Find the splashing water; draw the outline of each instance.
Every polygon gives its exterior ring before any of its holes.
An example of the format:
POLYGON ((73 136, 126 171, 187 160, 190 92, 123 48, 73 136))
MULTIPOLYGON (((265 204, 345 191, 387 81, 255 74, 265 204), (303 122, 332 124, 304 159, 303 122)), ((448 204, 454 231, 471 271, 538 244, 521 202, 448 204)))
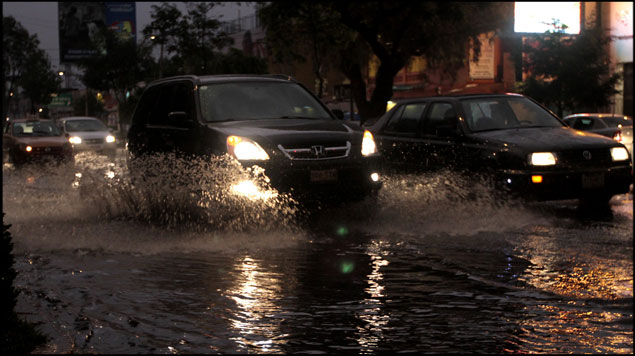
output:
POLYGON ((292 227, 297 208, 295 202, 289 195, 280 193, 270 187, 268 179, 260 167, 243 168, 240 163, 227 156, 207 158, 188 158, 178 157, 172 153, 166 153, 139 158, 135 158, 133 168, 128 175, 123 167, 110 167, 119 169, 109 171, 104 174, 103 170, 81 169, 80 180, 76 184, 88 208, 97 209, 99 214, 112 218, 131 218, 156 224, 170 228, 185 227, 194 229, 236 231, 283 229, 292 227))

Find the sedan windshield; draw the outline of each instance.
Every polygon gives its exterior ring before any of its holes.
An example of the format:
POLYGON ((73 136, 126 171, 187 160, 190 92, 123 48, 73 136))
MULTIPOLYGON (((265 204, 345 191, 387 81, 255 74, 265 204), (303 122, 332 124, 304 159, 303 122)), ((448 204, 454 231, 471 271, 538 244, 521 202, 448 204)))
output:
POLYGON ((239 82, 212 84, 200 86, 198 90, 199 94, 202 114, 205 121, 210 122, 238 120, 254 120, 276 118, 293 118, 326 119, 331 118, 330 114, 325 110, 321 104, 301 87, 293 83, 267 82, 249 82, 239 82))
POLYGON ((466 122, 471 131, 476 132, 481 131, 507 129, 537 127, 560 127, 564 125, 561 122, 544 109, 530 100, 521 97, 507 98, 486 98, 466 99, 461 102, 466 116, 466 122))
POLYGON ((66 131, 70 132, 93 131, 108 131, 108 129, 101 121, 95 120, 73 120, 71 121, 67 121, 65 125, 66 127, 66 131))
POLYGON ((60 136, 61 134, 57 126, 50 122, 16 122, 13 126, 12 131, 13 135, 17 137, 44 136, 60 136))

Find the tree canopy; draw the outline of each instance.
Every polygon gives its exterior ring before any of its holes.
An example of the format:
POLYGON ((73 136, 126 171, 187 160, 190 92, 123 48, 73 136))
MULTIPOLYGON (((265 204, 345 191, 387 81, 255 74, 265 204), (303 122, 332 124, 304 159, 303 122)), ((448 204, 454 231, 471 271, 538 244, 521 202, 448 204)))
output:
POLYGON ((13 16, 3 17, 3 72, 4 76, 3 89, 3 118, 7 115, 9 105, 13 97, 11 93, 17 94, 19 87, 25 96, 31 100, 31 112, 34 113, 37 107, 48 104, 51 100, 51 94, 59 90, 61 80, 56 73, 52 71, 49 57, 44 50, 39 48, 39 41, 36 35, 31 35, 13 16))
POLYGON ((621 79, 620 73, 609 75, 609 54, 607 50, 607 44, 612 40, 603 34, 601 29, 588 29, 583 31, 578 35, 568 35, 563 32, 567 26, 554 22, 552 31, 542 34, 530 36, 524 47, 525 59, 523 63, 523 70, 529 74, 520 87, 521 92, 552 108, 561 118, 565 109, 573 112, 598 111, 610 104, 610 97, 619 92, 614 88, 621 79))
POLYGON ((218 3, 192 3, 187 5, 187 11, 184 15, 175 5, 164 2, 159 5, 153 5, 151 16, 153 21, 144 28, 143 32, 146 37, 154 36, 152 47, 159 47, 159 70, 158 77, 186 74, 194 74, 198 75, 211 74, 240 73, 266 73, 266 62, 259 58, 252 57, 230 50, 226 54, 221 51, 231 44, 232 40, 229 35, 221 30, 221 22, 209 14, 218 3))
POLYGON ((309 52, 318 71, 323 63, 334 63, 350 80, 354 98, 363 120, 379 116, 385 112, 386 104, 393 96, 394 77, 414 57, 423 57, 429 67, 439 69, 449 74, 466 65, 468 58, 467 44, 473 43, 476 61, 480 53, 479 35, 502 28, 508 19, 503 14, 505 3, 487 2, 430 2, 382 1, 352 2, 330 1, 317 2, 284 0, 264 4, 258 13, 266 31, 269 48, 278 60, 293 58, 305 58, 309 52), (365 70, 372 55, 380 61, 375 76, 375 86, 368 100, 366 93, 365 70))

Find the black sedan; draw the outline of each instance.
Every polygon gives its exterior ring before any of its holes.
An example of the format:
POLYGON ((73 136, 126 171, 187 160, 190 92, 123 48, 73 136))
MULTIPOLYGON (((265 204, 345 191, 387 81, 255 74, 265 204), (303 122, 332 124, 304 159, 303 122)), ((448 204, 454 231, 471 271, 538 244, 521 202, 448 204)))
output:
POLYGON ((400 102, 382 117, 366 125, 374 135, 379 151, 384 158, 385 169, 390 173, 434 170, 448 168, 474 176, 475 172, 494 179, 496 184, 511 192, 530 199, 541 200, 579 199, 587 202, 606 204, 613 195, 627 193, 632 182, 632 166, 628 151, 624 145, 609 138, 572 129, 551 112, 528 97, 515 94, 485 94, 411 99, 400 102))

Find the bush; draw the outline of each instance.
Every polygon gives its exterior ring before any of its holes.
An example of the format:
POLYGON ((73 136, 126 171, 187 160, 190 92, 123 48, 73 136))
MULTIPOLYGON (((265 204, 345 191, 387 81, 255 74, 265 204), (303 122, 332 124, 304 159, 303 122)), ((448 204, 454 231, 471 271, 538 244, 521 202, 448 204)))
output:
POLYGON ((23 354, 32 352, 37 346, 46 342, 46 337, 37 331, 32 324, 20 320, 14 310, 19 292, 12 286, 17 273, 14 268, 14 259, 12 253, 13 245, 11 235, 9 231, 10 225, 4 225, 4 212, 3 214, 3 229, 2 240, 0 244, 0 301, 2 308, 2 324, 0 330, 0 354, 23 354))

